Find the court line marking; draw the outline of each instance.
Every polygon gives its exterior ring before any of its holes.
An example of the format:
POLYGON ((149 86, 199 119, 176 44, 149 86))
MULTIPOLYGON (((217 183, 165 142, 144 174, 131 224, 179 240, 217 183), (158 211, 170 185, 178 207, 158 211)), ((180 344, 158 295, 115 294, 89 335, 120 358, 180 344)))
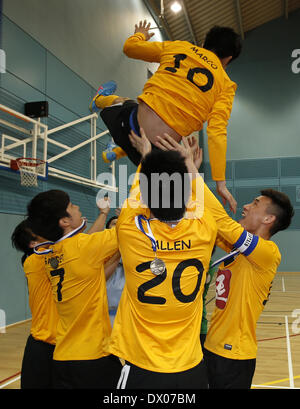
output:
POLYGON ((254 389, 257 388, 267 388, 284 389, 300 389, 300 388, 292 388, 288 386, 281 386, 267 385, 261 384, 263 385, 258 385, 253 384, 251 385, 251 389, 254 388, 254 389))
MULTIPOLYGON (((262 386, 265 386, 274 384, 282 382, 285 382, 290 380, 290 378, 283 378, 283 379, 267 382, 262 384, 262 386)), ((294 376, 294 379, 299 379, 300 377, 300 375, 296 376, 294 376)))
POLYGON ((288 318, 289 317, 285 316, 286 338, 287 347, 288 363, 289 373, 290 383, 290 387, 293 388, 294 388, 294 381, 293 370, 291 353, 290 340, 288 324, 288 318))
POLYGON ((21 374, 20 370, 19 372, 16 373, 6 378, 5 378, 0 381, 0 384, 4 383, 4 382, 9 380, 21 374))
POLYGON ((1 385, 0 384, 0 389, 2 389, 7 386, 10 385, 10 384, 15 382, 21 378, 20 374, 19 376, 18 376, 15 378, 1 385))
POLYGON ((282 291, 285 292, 285 286, 284 277, 282 277, 282 291))
MULTIPOLYGON (((261 339, 257 340, 257 342, 268 341, 272 340, 276 340, 286 338, 286 336, 281 336, 277 337, 269 338, 261 339)), ((291 339, 291 337, 300 336, 300 334, 294 334, 289 336, 291 339)))

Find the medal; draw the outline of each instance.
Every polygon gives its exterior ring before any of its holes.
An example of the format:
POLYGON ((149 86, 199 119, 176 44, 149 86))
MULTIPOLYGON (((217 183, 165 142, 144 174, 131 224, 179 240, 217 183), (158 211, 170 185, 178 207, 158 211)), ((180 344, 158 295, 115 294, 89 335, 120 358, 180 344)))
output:
POLYGON ((59 263, 57 259, 58 258, 53 257, 49 259, 50 264, 53 269, 57 269, 59 265, 59 263))
POLYGON ((150 264, 150 269, 152 273, 156 275, 160 275, 163 274, 166 269, 165 263, 161 259, 155 258, 150 264))
POLYGON ((144 217, 144 216, 140 215, 135 218, 136 225, 140 231, 144 234, 150 239, 155 257, 155 259, 151 261, 150 265, 150 269, 152 273, 156 275, 160 275, 164 273, 166 269, 166 267, 164 261, 156 257, 156 241, 151 229, 150 226, 149 220, 144 217), (143 219, 147 224, 148 232, 145 231, 142 225, 141 219, 142 220, 143 219))

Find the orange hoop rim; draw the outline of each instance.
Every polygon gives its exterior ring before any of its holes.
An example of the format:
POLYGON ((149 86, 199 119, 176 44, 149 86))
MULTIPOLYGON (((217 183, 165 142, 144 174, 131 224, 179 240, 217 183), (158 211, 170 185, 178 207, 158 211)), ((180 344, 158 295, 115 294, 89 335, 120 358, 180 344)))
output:
POLYGON ((16 162, 19 168, 23 166, 34 167, 36 167, 45 164, 45 161, 41 159, 28 157, 21 157, 16 159, 16 162))

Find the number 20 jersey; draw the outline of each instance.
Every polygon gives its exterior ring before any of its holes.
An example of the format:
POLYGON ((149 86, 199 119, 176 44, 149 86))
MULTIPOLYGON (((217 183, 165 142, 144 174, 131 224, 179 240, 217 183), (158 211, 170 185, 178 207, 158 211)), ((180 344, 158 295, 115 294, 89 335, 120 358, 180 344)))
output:
POLYGON ((146 61, 160 63, 159 67, 152 77, 146 82, 142 93, 138 98, 146 103, 150 107, 173 129, 182 136, 187 136, 194 132, 202 129, 203 123, 207 121, 208 146, 213 180, 225 180, 227 133, 226 129, 228 120, 230 116, 234 97, 237 86, 228 76, 223 67, 219 58, 212 52, 201 47, 197 47, 186 41, 170 41, 158 42, 146 41, 143 33, 137 33, 127 39, 124 45, 124 52, 129 57, 146 61))
MULTIPOLYGON (((166 270, 163 274, 156 276, 150 271, 150 262, 155 258, 150 239, 137 228, 135 221, 135 216, 142 214, 149 219, 149 209, 138 207, 130 207, 130 198, 123 207, 117 223, 117 233, 125 274, 125 284, 114 324, 109 348, 110 352, 141 368, 155 372, 168 373, 178 372, 187 370, 199 364, 203 356, 200 343, 200 330, 202 315, 202 295, 213 246, 216 238, 216 223, 208 210, 204 210, 203 217, 191 219, 184 218, 174 227, 155 219, 150 220, 150 226, 157 244, 157 257, 163 260, 166 266, 166 270)), ((143 221, 143 227, 147 233, 147 226, 143 221)))

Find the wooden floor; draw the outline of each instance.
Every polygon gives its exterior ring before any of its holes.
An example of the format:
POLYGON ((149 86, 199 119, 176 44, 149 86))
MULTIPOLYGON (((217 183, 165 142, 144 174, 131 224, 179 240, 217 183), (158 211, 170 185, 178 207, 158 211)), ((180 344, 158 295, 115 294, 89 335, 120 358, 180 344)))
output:
MULTIPOLYGON (((274 281, 270 298, 261 316, 257 325, 258 354, 256 368, 252 388, 267 389, 289 389, 300 388, 300 273, 278 273, 274 281)), ((6 333, 0 333, 0 389, 20 389, 20 369, 24 348, 30 329, 31 321, 6 328, 6 333)), ((208 293, 207 301, 214 297, 214 286, 212 285, 208 293)), ((207 305, 208 315, 209 317, 214 307, 214 300, 207 305)))

